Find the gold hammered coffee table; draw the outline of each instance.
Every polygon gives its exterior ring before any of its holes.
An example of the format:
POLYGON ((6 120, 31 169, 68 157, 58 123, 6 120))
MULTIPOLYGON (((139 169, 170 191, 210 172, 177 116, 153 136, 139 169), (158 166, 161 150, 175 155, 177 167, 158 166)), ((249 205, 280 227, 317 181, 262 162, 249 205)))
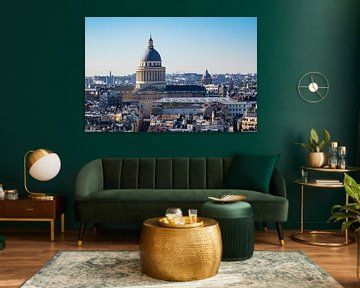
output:
POLYGON ((204 223, 202 226, 190 228, 174 228, 164 227, 159 224, 160 217, 149 219, 143 222, 140 239, 140 257, 142 272, 153 278, 170 281, 188 281, 208 278, 217 275, 221 261, 222 249, 222 243, 220 229, 216 220, 209 218, 199 217, 198 219, 204 223))

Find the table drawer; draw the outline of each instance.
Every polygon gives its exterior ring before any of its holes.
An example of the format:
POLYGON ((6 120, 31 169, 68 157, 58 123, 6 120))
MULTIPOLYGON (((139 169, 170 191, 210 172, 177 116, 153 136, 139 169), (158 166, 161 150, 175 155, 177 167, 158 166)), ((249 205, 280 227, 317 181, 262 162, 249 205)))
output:
POLYGON ((55 209, 55 205, 50 202, 30 201, 23 202, 19 201, 14 201, 8 200, 6 205, 2 205, 2 210, 0 213, 0 217, 5 218, 50 218, 55 219, 56 217, 55 209))

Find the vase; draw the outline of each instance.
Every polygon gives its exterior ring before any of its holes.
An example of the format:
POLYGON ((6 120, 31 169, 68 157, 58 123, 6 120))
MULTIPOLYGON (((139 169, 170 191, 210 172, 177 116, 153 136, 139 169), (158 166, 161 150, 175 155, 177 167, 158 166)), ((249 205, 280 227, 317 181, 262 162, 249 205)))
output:
POLYGON ((310 152, 308 156, 308 166, 311 167, 316 168, 320 168, 326 165, 328 160, 328 156, 327 153, 323 152, 310 152))

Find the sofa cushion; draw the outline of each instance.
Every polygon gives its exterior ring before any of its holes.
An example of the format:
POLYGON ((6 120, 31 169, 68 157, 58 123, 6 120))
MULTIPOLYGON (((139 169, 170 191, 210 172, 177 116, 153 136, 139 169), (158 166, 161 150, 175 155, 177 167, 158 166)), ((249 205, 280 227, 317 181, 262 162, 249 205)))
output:
POLYGON ((260 155, 244 154, 236 153, 233 158, 231 165, 230 170, 227 176, 224 180, 224 187, 230 189, 240 189, 253 190, 268 193, 271 179, 275 165, 280 156, 281 155, 260 155))

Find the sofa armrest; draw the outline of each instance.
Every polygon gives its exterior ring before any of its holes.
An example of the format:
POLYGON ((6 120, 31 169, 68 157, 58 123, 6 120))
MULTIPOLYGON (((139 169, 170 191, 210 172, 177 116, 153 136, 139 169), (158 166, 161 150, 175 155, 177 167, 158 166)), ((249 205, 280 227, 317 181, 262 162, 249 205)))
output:
POLYGON ((75 200, 80 198, 85 197, 96 191, 103 190, 103 168, 101 159, 96 159, 84 165, 80 170, 77 175, 75 182, 75 200))
POLYGON ((286 190, 286 186, 284 178, 281 172, 276 168, 275 168, 271 179, 269 193, 273 195, 282 197, 287 198, 286 190))

